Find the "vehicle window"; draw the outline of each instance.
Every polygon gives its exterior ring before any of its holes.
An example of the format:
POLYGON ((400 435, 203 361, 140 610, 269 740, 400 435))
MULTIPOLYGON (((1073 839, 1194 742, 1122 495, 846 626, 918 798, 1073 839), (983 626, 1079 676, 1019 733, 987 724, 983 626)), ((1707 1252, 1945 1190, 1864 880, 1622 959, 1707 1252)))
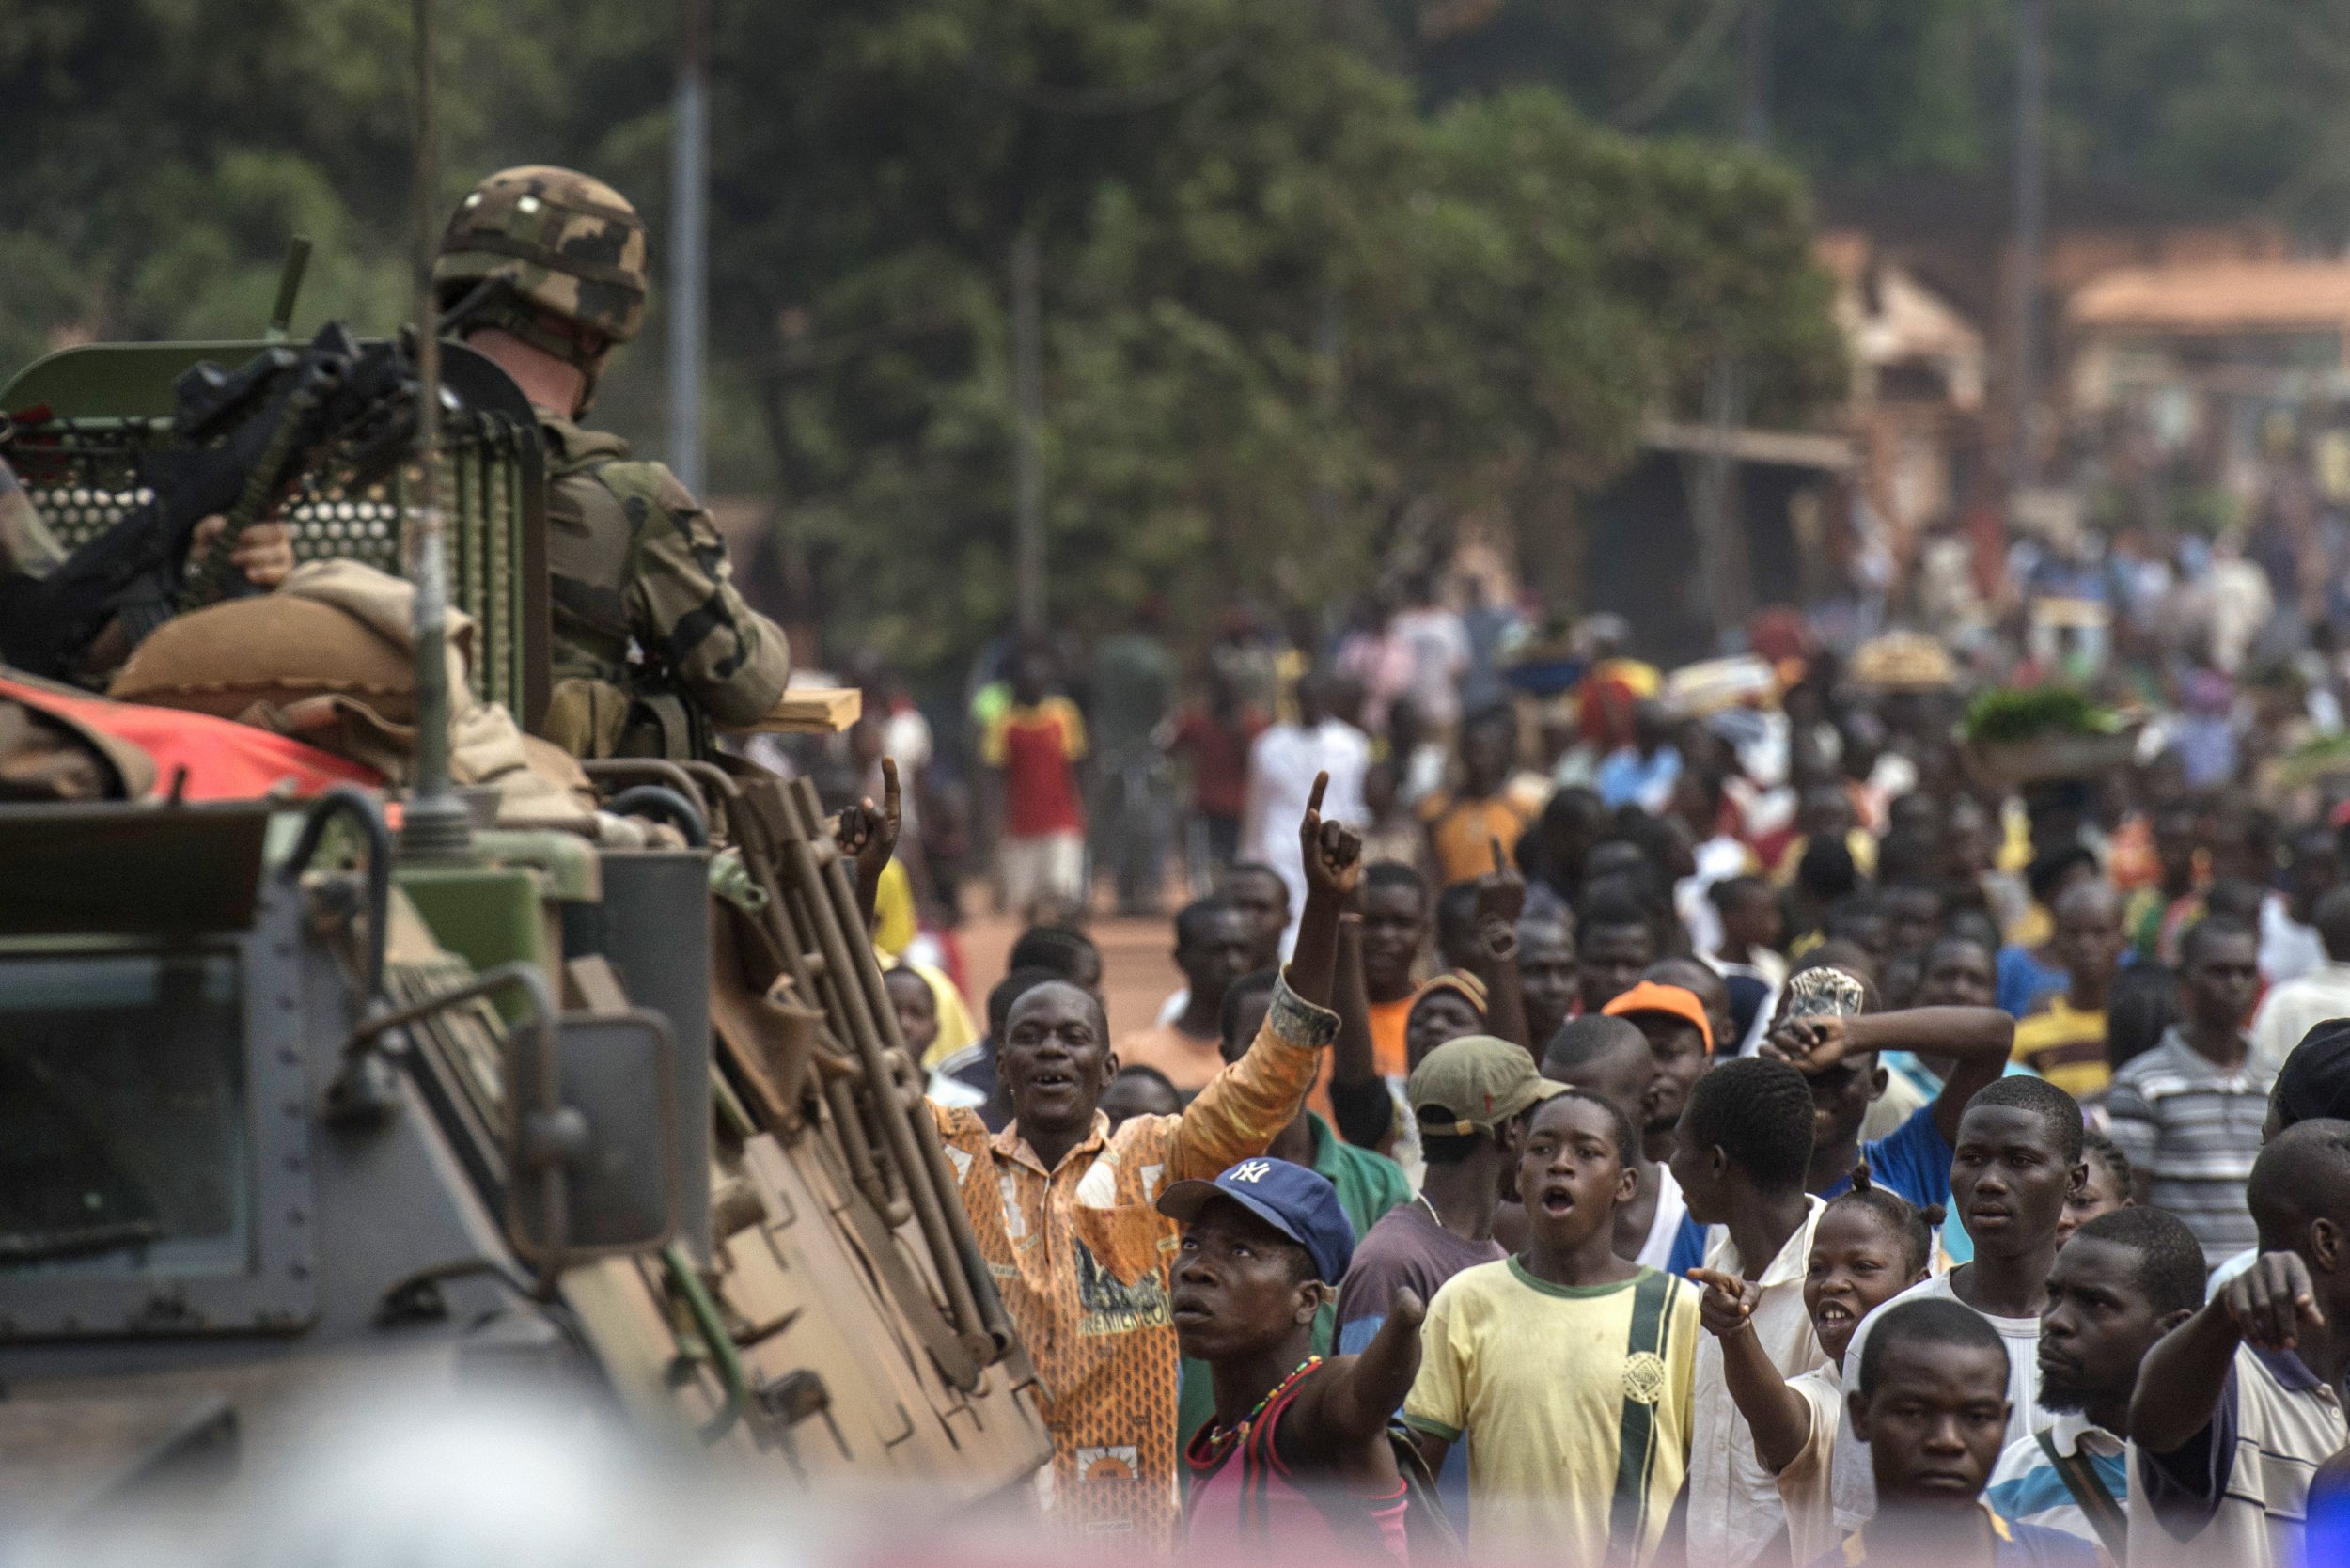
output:
POLYGON ((237 960, 226 950, 0 955, 0 1270, 192 1275, 243 1273, 249 1267, 253 1176, 245 1125, 242 1009, 237 960))

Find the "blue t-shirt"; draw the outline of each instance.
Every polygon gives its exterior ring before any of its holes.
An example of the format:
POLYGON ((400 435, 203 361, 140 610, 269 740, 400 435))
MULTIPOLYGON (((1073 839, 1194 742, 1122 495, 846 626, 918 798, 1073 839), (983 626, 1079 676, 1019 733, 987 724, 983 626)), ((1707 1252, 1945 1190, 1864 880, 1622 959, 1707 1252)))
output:
MULTIPOLYGON (((1743 1054, 1744 1044, 1752 1033, 1756 1017, 1772 997, 1774 989, 1768 982, 1754 975, 1733 972, 1724 977, 1724 984, 1731 999, 1731 1044, 1743 1054)), ((1727 1056, 1731 1049, 1716 1042, 1718 1055, 1727 1056)))
POLYGON ((1684 765, 1677 749, 1669 745, 1661 746, 1653 758, 1643 759, 1629 745, 1607 756, 1594 771, 1592 784, 1609 809, 1644 803, 1644 798, 1669 793, 1684 765))
POLYGON ((2071 980, 2063 969, 2041 964, 2029 948, 2016 945, 2004 946, 1997 956, 1997 1006, 2015 1019, 2025 1017, 2042 996, 2068 991, 2071 980))
POLYGON ((1676 1278, 1686 1278, 1690 1269, 1703 1266, 1707 1237, 1707 1228, 1699 1224, 1685 1213, 1682 1216, 1668 1257, 1666 1272, 1676 1278))
MULTIPOLYGON (((1918 1108, 1900 1127, 1887 1137, 1862 1144, 1859 1152, 1871 1171, 1873 1184, 1893 1191, 1921 1209, 1933 1204, 1947 1207, 1950 1198, 1950 1171, 1954 1152, 1936 1125, 1934 1103, 1918 1108)), ((1852 1188, 1848 1172, 1818 1195, 1831 1200, 1852 1188)))

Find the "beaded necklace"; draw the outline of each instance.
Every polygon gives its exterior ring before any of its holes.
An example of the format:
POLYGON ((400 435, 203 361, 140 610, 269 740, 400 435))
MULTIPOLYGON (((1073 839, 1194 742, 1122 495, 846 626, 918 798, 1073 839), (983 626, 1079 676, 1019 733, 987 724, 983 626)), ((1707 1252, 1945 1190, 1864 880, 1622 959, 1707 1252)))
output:
POLYGON ((1212 1422, 1202 1435, 1205 1459, 1219 1458, 1235 1443, 1246 1439, 1256 1420, 1267 1407, 1322 1364, 1324 1357, 1318 1354, 1310 1356, 1271 1390, 1238 1422, 1230 1429, 1212 1422))

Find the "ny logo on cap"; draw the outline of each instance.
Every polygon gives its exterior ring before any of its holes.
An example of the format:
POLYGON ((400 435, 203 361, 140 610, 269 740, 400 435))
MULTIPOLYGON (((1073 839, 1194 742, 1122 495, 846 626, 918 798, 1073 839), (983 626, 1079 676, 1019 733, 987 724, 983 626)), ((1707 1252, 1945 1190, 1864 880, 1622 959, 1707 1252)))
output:
POLYGON ((1272 1168, 1271 1162, 1263 1159, 1252 1159, 1236 1166, 1230 1173, 1230 1180, 1238 1183, 1255 1184, 1270 1173, 1272 1168))

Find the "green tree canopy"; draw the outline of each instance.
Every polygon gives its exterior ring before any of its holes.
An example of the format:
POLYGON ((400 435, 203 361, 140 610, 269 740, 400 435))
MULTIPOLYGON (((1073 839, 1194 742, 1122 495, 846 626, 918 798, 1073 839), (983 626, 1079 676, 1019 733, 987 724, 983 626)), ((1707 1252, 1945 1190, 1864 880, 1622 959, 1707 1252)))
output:
MULTIPOLYGON (((1281 0, 825 0, 777 8, 713 0, 713 465, 722 486, 769 491, 827 622, 927 666, 954 660, 1008 619, 1012 502, 1008 261, 1016 235, 1033 234, 1042 255, 1048 533, 1056 620, 1118 612, 1156 592, 1202 613, 1245 592, 1313 604, 1357 588, 1387 556, 1473 510, 1555 526, 1572 494, 1619 468, 1652 412, 1692 413, 1702 369, 1724 348, 1767 365, 1770 416, 1800 421, 1835 396, 1842 374, 1799 180, 1778 163, 1692 138, 1644 140, 1596 126, 1553 84, 1427 105, 1386 15, 1281 0)), ((406 315, 412 231, 407 0, 22 0, 0 36, 1 255, 14 285, 0 302, 0 363, 78 338, 251 334, 264 317, 286 238, 300 229, 321 246, 299 325, 331 314, 382 331, 406 315)), ((518 162, 572 162, 630 192, 666 250, 667 19, 612 0, 441 0, 443 202, 488 169, 518 162)), ((650 325, 605 385, 598 416, 639 437, 662 425, 659 299, 650 325)))
POLYGON ((1841 367, 1798 181, 1769 161, 1691 141, 1646 142, 1594 128, 1551 89, 1533 87, 1425 113, 1402 78, 1318 9, 1285 0, 1182 0, 1143 9, 1081 0, 921 4, 745 13, 719 55, 733 61, 718 119, 745 133, 726 147, 719 245, 729 340, 772 346, 758 372, 790 515, 828 602, 916 659, 938 656, 1003 623, 1010 599, 1008 254, 1025 227, 1043 253, 1049 530, 1057 614, 1081 617, 1162 591, 1202 609, 1246 591, 1317 602, 1361 585, 1387 548, 1473 509, 1530 517, 1557 491, 1603 479, 1627 460, 1648 412, 1693 408, 1696 378, 1722 347, 1768 359, 1774 414, 1805 418, 1841 387, 1841 367), (791 104, 782 116, 750 113, 753 97, 791 104))
MULTIPOLYGON (((2092 186, 2194 215, 2270 215, 2334 244, 2350 237, 2350 136, 2337 109, 2350 85, 2350 0, 2049 0, 2050 159, 2059 190, 2092 186)), ((1810 175, 1845 187, 1918 175, 2002 179, 2013 149, 2016 0, 1764 0, 1770 16, 1766 72, 1772 147, 1810 175)), ((1737 132, 1744 91, 1741 26, 1747 0, 1646 0, 1638 5, 1543 0, 1386 0, 1381 13, 1386 42, 1430 98, 1442 101, 1528 82, 1553 87, 1601 123, 1725 136, 1737 132)))

